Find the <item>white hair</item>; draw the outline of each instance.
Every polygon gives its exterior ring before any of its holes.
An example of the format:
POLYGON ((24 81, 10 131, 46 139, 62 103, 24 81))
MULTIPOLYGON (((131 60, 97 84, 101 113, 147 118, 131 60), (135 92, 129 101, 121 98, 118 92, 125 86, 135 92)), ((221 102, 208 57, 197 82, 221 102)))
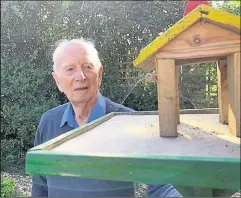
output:
POLYGON ((57 45, 57 46, 53 54, 53 69, 55 72, 56 68, 56 61, 57 57, 62 50, 67 46, 70 44, 79 44, 86 47, 87 53, 88 54, 91 61, 93 62, 94 66, 101 66, 101 62, 99 58, 98 52, 95 47, 94 42, 93 42, 89 40, 85 40, 84 38, 79 38, 81 39, 75 39, 69 40, 65 39, 58 42, 57 45))

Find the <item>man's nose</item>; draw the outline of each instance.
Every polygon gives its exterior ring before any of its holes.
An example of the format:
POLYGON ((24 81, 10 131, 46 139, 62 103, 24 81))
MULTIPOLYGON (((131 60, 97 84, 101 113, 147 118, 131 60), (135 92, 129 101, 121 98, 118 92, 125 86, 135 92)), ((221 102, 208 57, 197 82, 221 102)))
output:
POLYGON ((76 81, 82 81, 86 79, 86 78, 82 70, 77 70, 75 78, 76 81))

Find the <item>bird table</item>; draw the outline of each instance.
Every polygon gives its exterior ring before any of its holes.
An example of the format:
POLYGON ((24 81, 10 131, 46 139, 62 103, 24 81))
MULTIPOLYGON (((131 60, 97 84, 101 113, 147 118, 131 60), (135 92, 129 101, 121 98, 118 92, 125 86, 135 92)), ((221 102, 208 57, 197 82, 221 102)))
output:
POLYGON ((29 150, 26 157, 26 172, 32 174, 68 176, 121 181, 127 181, 162 184, 172 184, 177 187, 184 196, 219 196, 222 190, 240 190, 240 32, 240 21, 239 17, 217 10, 205 5, 200 5, 175 24, 168 30, 142 50, 133 64, 149 72, 154 68, 157 72, 158 111, 125 113, 119 112, 114 112, 50 140, 29 150), (219 69, 219 109, 203 109, 179 110, 178 88, 177 83, 179 66, 210 61, 217 61, 219 69))
POLYGON ((158 112, 111 113, 99 119, 57 137, 31 149, 27 152, 26 165, 26 173, 45 175, 51 175, 70 176, 121 181, 128 181, 159 184, 168 183, 179 186, 194 187, 213 189, 223 189, 236 190, 240 188, 240 138, 230 135, 228 127, 219 122, 219 117, 216 109, 205 109, 201 110, 181 110, 180 123, 178 126, 178 136, 174 138, 159 137, 159 119, 158 112))

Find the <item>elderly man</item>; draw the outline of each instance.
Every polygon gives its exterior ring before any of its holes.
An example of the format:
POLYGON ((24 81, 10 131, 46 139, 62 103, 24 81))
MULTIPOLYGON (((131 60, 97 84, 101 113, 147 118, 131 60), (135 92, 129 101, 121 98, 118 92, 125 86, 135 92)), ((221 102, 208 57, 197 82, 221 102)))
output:
MULTIPOLYGON (((76 39, 69 41, 65 40, 60 43, 54 52, 53 57, 53 77, 59 90, 67 96, 69 103, 54 108, 44 113, 38 126, 34 143, 35 146, 40 144, 75 128, 76 128, 107 114, 116 111, 129 112, 133 110, 116 103, 105 97, 98 91, 101 84, 103 68, 100 61, 97 51, 92 43, 83 39, 76 39)), ((44 176, 34 175, 32 179, 32 197, 60 197, 58 196, 68 197, 74 196, 78 197, 82 196, 121 197, 134 197, 134 186, 133 182, 108 181, 74 177, 44 176)), ((181 196, 172 185, 148 185, 148 196, 161 196, 168 197, 181 196)))

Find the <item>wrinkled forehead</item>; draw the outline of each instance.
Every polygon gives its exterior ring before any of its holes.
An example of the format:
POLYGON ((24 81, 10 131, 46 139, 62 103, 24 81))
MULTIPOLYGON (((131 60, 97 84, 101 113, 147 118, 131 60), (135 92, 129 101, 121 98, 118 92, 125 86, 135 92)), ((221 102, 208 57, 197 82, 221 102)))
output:
POLYGON ((86 46, 82 44, 70 43, 63 47, 62 54, 65 55, 65 54, 70 55, 68 54, 72 55, 76 55, 78 54, 82 55, 86 55, 88 54, 87 49, 87 47, 86 46))
POLYGON ((85 45, 81 44, 70 43, 65 46, 61 47, 63 48, 59 50, 59 52, 56 57, 56 63, 55 63, 57 68, 58 68, 64 65, 73 63, 79 61, 77 62, 85 61, 89 61, 91 62, 87 48, 85 45))

